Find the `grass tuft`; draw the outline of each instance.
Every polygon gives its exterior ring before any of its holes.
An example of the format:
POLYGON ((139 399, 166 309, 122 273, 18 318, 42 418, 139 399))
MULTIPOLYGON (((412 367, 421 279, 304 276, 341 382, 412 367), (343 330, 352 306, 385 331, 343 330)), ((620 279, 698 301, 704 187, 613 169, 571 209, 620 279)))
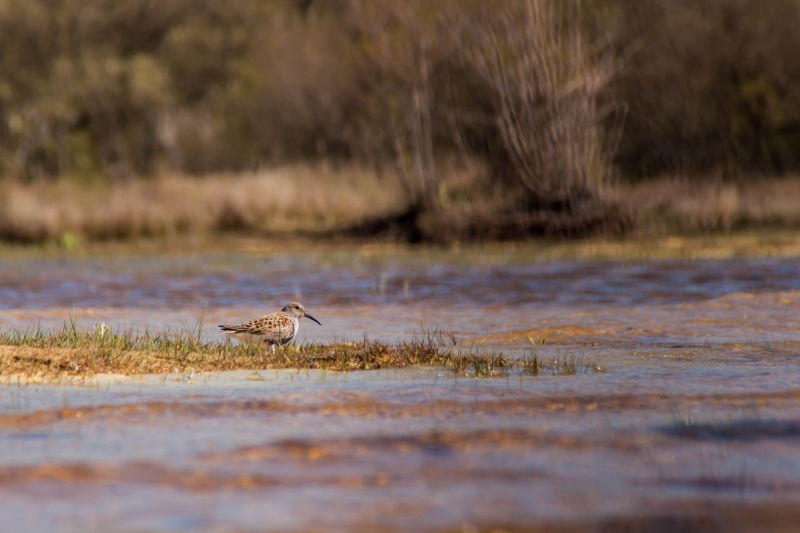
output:
POLYGON ((113 331, 104 324, 98 324, 88 331, 79 329, 73 312, 60 330, 43 330, 39 327, 22 330, 13 329, 0 333, 0 376, 18 376, 28 378, 58 379, 68 377, 89 377, 100 373, 129 375, 214 372, 247 369, 320 369, 336 371, 353 371, 420 366, 438 366, 452 370, 455 374, 478 378, 505 377, 516 371, 528 375, 539 375, 539 368, 544 369, 544 374, 569 375, 586 372, 590 366, 581 359, 569 358, 540 363, 534 354, 534 360, 509 361, 501 352, 456 349, 458 342, 454 335, 438 331, 423 331, 423 335, 397 344, 389 344, 364 338, 355 342, 335 339, 329 344, 313 343, 291 344, 273 350, 232 343, 228 337, 224 342, 204 340, 202 336, 203 316, 194 323, 183 320, 180 328, 155 334, 147 330, 139 334, 132 328, 113 331), (531 371, 533 363, 538 370, 531 371))
POLYGON ((564 376, 568 376, 588 373, 592 365, 586 362, 583 355, 575 356, 568 355, 562 356, 556 356, 549 359, 540 358, 538 352, 534 351, 529 355, 524 356, 519 362, 522 374, 533 376, 545 375, 564 376))

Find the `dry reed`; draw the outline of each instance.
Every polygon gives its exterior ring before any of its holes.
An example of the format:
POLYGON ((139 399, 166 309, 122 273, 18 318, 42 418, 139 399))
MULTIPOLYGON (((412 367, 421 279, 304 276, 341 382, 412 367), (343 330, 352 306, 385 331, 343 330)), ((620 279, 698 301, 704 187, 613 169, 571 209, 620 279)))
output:
POLYGON ((672 233, 722 232, 748 228, 800 228, 800 177, 772 178, 762 178, 756 181, 731 182, 719 180, 678 178, 674 177, 621 186, 616 193, 621 202, 637 213, 637 228, 642 232, 653 231, 672 233))
POLYGON ((392 175, 382 178, 376 173, 361 169, 350 168, 334 171, 328 169, 296 166, 242 175, 221 175, 196 178, 173 176, 90 187, 67 181, 26 185, 14 182, 0 184, 0 239, 24 242, 60 241, 69 236, 91 240, 101 240, 170 235, 178 233, 228 231, 232 230, 268 233, 329 230, 340 224, 367 216, 374 216, 403 206, 402 192, 392 175))
MULTIPOLYGON (((11 182, 0 184, 0 239, 15 242, 56 242, 68 247, 81 242, 224 232, 242 232, 259 235, 293 235, 324 236, 362 220, 402 211, 407 205, 400 178, 396 175, 380 176, 370 170, 350 168, 337 171, 307 167, 289 167, 244 175, 221 175, 198 178, 174 176, 90 187, 69 182, 23 184, 11 182)), ((774 178, 736 182, 674 178, 618 185, 612 194, 625 210, 636 215, 634 231, 687 234, 763 228, 800 229, 800 177, 774 178)), ((426 240, 444 242, 474 239, 490 240, 519 237, 519 228, 538 225, 543 228, 561 225, 561 232, 576 221, 552 214, 496 213, 497 198, 482 196, 486 177, 479 167, 441 170, 440 211, 417 221, 426 240)))

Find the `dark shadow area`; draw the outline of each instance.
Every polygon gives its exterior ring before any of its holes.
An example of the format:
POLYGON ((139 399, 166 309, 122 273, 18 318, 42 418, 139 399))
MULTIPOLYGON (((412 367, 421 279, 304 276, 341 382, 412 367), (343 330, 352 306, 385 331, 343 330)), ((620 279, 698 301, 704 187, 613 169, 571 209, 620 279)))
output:
POLYGON ((690 425, 681 423, 662 428, 663 432, 671 436, 695 440, 752 441, 767 439, 800 438, 800 423, 793 421, 760 420, 754 419, 724 423, 704 424, 694 424, 690 425))
MULTIPOLYGON (((697 501, 682 507, 677 503, 671 511, 663 509, 648 516, 643 512, 644 516, 615 516, 593 521, 582 522, 578 521, 547 522, 530 526, 506 524, 476 525, 474 531, 484 532, 529 533, 745 533, 766 532, 785 533, 797 531, 796 524, 800 522, 800 509, 790 504, 734 504, 697 501)), ((442 530, 454 532, 463 530, 454 528, 442 530)))
POLYGON ((600 204, 579 209, 531 210, 523 208, 495 209, 444 209, 428 212, 412 207, 400 213, 366 219, 333 232, 330 236, 342 236, 350 238, 398 240, 411 243, 423 242, 446 244, 459 241, 466 242, 522 240, 533 237, 560 238, 579 238, 600 235, 608 236, 621 234, 631 227, 633 220, 630 213, 620 205, 600 204))

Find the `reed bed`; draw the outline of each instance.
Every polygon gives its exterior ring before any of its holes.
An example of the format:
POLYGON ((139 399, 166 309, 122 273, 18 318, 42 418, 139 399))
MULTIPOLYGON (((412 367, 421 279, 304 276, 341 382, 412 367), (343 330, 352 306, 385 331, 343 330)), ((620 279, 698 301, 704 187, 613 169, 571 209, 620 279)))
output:
POLYGON ((397 180, 364 168, 294 165, 251 173, 221 174, 199 178, 176 175, 112 184, 83 184, 66 180, 28 184, 13 182, 0 183, 0 239, 15 242, 58 242, 67 247, 85 241, 117 240, 197 233, 242 232, 260 235, 330 230, 340 224, 402 208, 397 180))
POLYGON ((800 227, 800 176, 794 175, 782 177, 763 177, 759 179, 741 180, 704 179, 685 176, 668 177, 632 184, 620 185, 616 192, 621 203, 632 212, 636 213, 636 227, 641 232, 692 234, 729 231, 748 228, 796 228, 800 227))
MULTIPOLYGON (((346 236, 363 221, 382 220, 407 208, 399 175, 352 166, 335 169, 323 166, 296 165, 244 174, 222 174, 196 178, 175 175, 94 187, 66 181, 43 183, 0 182, 0 241, 24 243, 53 243, 69 249, 100 241, 119 241, 180 236, 250 235, 257 236, 301 236, 318 239, 346 236)), ((619 183, 612 194, 625 212, 633 214, 633 235, 692 235, 758 229, 800 229, 800 175, 781 177, 764 177, 758 181, 739 181, 675 176, 635 183, 619 183)), ((467 235, 476 240, 495 240, 520 235, 502 232, 503 223, 514 229, 518 217, 509 213, 499 216, 494 209, 502 199, 480 195, 487 189, 485 171, 478 164, 441 167, 443 208, 433 217, 430 213, 423 219, 422 236, 430 242, 455 242, 467 235)), ((527 219, 556 224, 557 215, 530 215, 527 219)))

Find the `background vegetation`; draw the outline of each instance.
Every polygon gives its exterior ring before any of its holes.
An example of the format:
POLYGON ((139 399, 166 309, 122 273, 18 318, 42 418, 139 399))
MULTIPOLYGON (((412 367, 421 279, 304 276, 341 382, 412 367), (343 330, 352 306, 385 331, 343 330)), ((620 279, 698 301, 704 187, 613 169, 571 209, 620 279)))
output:
POLYGON ((610 185, 665 176, 745 181, 798 172, 800 157, 800 7, 795 0, 638 0, 450 0, 438 3, 412 0, 80 0, 0 0, 0 181, 0 236, 23 241, 55 239, 69 231, 95 238, 144 235, 195 229, 248 229, 266 231, 275 226, 255 198, 286 206, 284 189, 317 173, 316 191, 335 190, 349 169, 369 178, 353 208, 323 209, 296 208, 322 223, 315 227, 360 234, 387 234, 413 239, 515 238, 532 234, 581 234, 630 228, 637 213, 610 185), (248 202, 230 200, 212 216, 153 215, 148 197, 157 205, 170 187, 177 192, 166 202, 173 207, 185 195, 195 210, 205 213, 223 196, 248 196, 248 202), (142 206, 116 210, 128 214, 99 216, 114 194, 127 198, 133 180, 145 180, 131 199, 142 206), (252 176, 277 167, 302 170, 263 188, 252 189, 252 176), (220 183, 195 186, 190 175, 220 183), (385 193, 373 205, 374 183, 385 193), (196 195, 194 188, 224 192, 196 195), (53 198, 71 205, 54 207, 53 198))

